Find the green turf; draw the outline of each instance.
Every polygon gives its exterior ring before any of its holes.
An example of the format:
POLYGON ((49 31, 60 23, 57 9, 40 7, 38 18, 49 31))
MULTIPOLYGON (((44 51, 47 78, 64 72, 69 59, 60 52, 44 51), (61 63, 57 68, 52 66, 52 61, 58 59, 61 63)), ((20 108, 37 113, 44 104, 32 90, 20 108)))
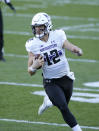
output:
MULTIPOLYGON (((86 87, 82 83, 89 82, 99 81, 99 39, 98 40, 99 33, 98 28, 99 30, 99 17, 98 12, 99 4, 98 0, 92 1, 97 3, 97 5, 92 4, 92 5, 87 4, 91 0, 84 1, 78 0, 75 1, 71 0, 72 3, 64 4, 64 0, 61 1, 57 0, 46 0, 45 2, 42 0, 35 1, 37 0, 12 0, 12 2, 16 8, 16 15, 7 7, 3 5, 4 30, 5 52, 5 56, 6 62, 0 62, 0 82, 10 82, 21 83, 38 84, 42 84, 41 70, 40 69, 34 77, 30 77, 27 71, 27 62, 28 58, 15 56, 7 56, 12 54, 17 55, 27 55, 25 48, 25 41, 32 37, 32 32, 30 26, 32 15, 40 11, 48 12, 52 16, 53 24, 53 29, 58 28, 67 27, 71 27, 70 30, 65 30, 67 36, 70 41, 83 49, 84 55, 79 59, 87 59, 94 60, 98 61, 94 63, 71 61, 69 61, 70 66, 72 71, 74 71, 76 79, 74 83, 74 87, 84 88, 85 89, 86 87), (80 25, 86 25, 85 27, 77 28, 74 27, 80 25), (24 34, 20 34, 20 32, 29 32, 29 35, 24 34), (75 4, 75 2, 87 3, 85 4, 75 4), (89 31, 80 31, 83 29, 89 29, 89 31), (75 36, 78 38, 72 38, 68 36, 75 36), (54 16, 59 16, 59 18, 55 18, 54 16), (8 34, 8 31, 13 32, 8 34), (16 31, 16 34, 12 33, 16 31)), ((4 118, 8 119, 23 120, 39 122, 55 123, 64 124, 64 122, 60 113, 56 107, 53 107, 49 109, 40 116, 39 117, 37 113, 39 107, 43 100, 43 96, 39 96, 31 94, 31 92, 43 90, 43 88, 37 87, 20 86, 12 85, 0 84, 0 119, 4 119, 4 118)), ((99 127, 99 103, 91 103, 77 102, 71 101, 69 106, 71 110, 76 117, 79 124, 83 126, 92 126, 99 127)), ((45 131, 45 130, 49 131, 53 130, 54 131, 70 131, 71 129, 67 127, 53 126, 25 123, 21 123, 0 121, 0 131, 45 131)), ((79 57, 74 55, 67 51, 66 50, 66 54, 68 58, 78 59, 79 57)), ((76 91, 74 92, 99 94, 97 91, 76 91)), ((92 131, 95 129, 83 129, 83 131, 92 131)), ((88 87, 86 88, 98 90, 99 88, 92 88, 88 87)))

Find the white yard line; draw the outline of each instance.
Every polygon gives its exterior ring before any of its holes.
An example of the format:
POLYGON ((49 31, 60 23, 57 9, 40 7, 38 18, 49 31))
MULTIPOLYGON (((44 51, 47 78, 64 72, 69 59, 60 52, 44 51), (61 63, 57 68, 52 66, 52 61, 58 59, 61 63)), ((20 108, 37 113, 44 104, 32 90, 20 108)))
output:
MULTIPOLYGON (((52 15, 52 17, 51 15, 52 19, 59 20, 77 21, 77 22, 80 21, 85 21, 92 22, 88 24, 78 25, 66 26, 60 27, 58 27, 67 31, 74 32, 78 32, 78 33, 80 32, 81 34, 77 35, 67 35, 68 38, 73 39, 86 39, 95 40, 99 40, 99 39, 98 35, 93 36, 87 35, 82 35, 82 33, 83 32, 93 32, 98 33, 99 31, 98 26, 99 28, 99 24, 98 21, 99 23, 99 18, 89 18, 91 17, 87 18, 81 17, 76 17, 62 16, 58 16, 52 15), (94 24, 93 23, 93 22, 98 22, 94 24)), ((32 36, 32 33, 28 32, 17 31, 5 30, 4 33, 6 34, 17 35, 32 36)), ((33 14, 20 14, 22 13, 16 14, 16 15, 12 13, 8 13, 4 12, 4 16, 8 16, 13 17, 11 16, 18 17, 22 17, 31 18, 32 20, 33 14)))
POLYGON ((43 85, 34 84, 22 83, 9 82, 0 82, 0 85, 12 85, 21 86, 34 87, 43 87, 43 85))
MULTIPOLYGON (((84 88, 74 88, 74 90, 81 91, 90 91, 95 92, 93 91, 99 92, 99 86, 98 89, 94 89, 84 88)), ((95 88, 96 88, 96 87, 95 86, 95 88)))
MULTIPOLYGON (((91 63, 99 63, 99 61, 97 60, 85 59, 77 59, 67 58, 69 62, 70 61, 80 62, 91 63)), ((11 57, 24 58, 28 58, 28 56, 27 55, 23 55, 11 54, 5 54, 3 55, 11 57)))
POLYGON ((11 54, 5 54, 3 55, 11 57, 24 58, 28 58, 28 55, 23 55, 11 54))
MULTIPOLYGON (((82 36, 78 35, 67 35, 68 38, 73 39, 86 39, 95 40, 99 40, 99 37, 97 36, 86 36, 82 35, 84 36, 80 35, 82 36)), ((14 31, 9 30, 5 30, 4 32, 5 34, 18 35, 29 36, 33 36, 33 34, 28 32, 14 31)))
MULTIPOLYGON (((97 36, 88 36, 84 35, 86 36, 82 35, 84 36, 80 35, 67 35, 68 38, 73 39, 85 39, 83 40, 87 39, 94 40, 99 40, 99 37, 97 36)), ((17 31, 5 30, 4 33, 6 34, 17 35, 30 36, 32 37, 34 35, 32 33, 26 32, 17 31)), ((95 31, 95 30, 94 29, 94 31, 95 31)), ((82 31, 81 30, 81 32, 82 32, 82 31)), ((85 30, 85 32, 86 32, 86 31, 85 30)))
MULTIPOLYGON (((23 83, 9 82, 5 82, 1 81, 0 84, 1 85, 12 85, 19 86, 32 87, 38 87, 42 88, 43 86, 44 85, 36 84, 23 83)), ((74 88, 74 90, 81 91, 94 91, 99 92, 99 89, 95 89, 83 88, 74 88)), ((99 88, 99 87, 95 87, 98 88, 99 88)))
POLYGON ((4 31, 5 34, 18 35, 30 36, 34 36, 32 35, 34 34, 27 32, 15 31, 7 30, 4 31))
POLYGON ((98 24, 88 23, 90 24, 77 25, 67 26, 61 27, 61 29, 70 31, 81 32, 91 32, 89 31, 94 32, 99 32, 99 28, 98 30, 99 24, 97 23, 98 24))
MULTIPOLYGON (((99 103, 99 95, 95 93, 87 93, 83 92, 85 93, 81 92, 73 92, 73 94, 71 98, 71 101, 81 102, 88 103, 94 103, 92 104, 96 103, 99 103)), ((46 94, 44 90, 40 90, 42 91, 37 91, 31 92, 31 94, 36 95, 42 96, 46 96, 46 94)))
POLYGON ((94 88, 99 87, 99 81, 95 81, 97 82, 88 82, 83 84, 84 86, 91 87, 96 87, 94 88))
MULTIPOLYGON (((94 21, 99 22, 99 18, 90 17, 84 18, 86 17, 75 17, 65 16, 61 16, 51 15, 52 20, 53 19, 54 19, 58 20, 56 19, 67 20, 80 21, 87 21, 91 22, 94 21)), ((13 17, 11 16, 21 17, 32 18, 34 14, 24 14, 18 13, 14 14, 12 13, 8 13, 4 12, 4 16, 6 16, 13 17)))
POLYGON ((76 61, 80 62, 91 63, 95 63, 99 62, 98 60, 85 59, 77 59, 67 58, 69 62, 70 61, 74 61, 78 62, 76 61))
POLYGON ((84 0, 82 1, 78 0, 80 1, 76 0, 75 1, 73 0, 69 0, 65 1, 67 0, 63 0, 59 1, 61 0, 56 0, 54 3, 54 5, 59 5, 57 6, 67 4, 81 5, 95 5, 93 6, 99 5, 99 2, 94 0, 95 1, 88 0, 84 0))
MULTIPOLYGON (((32 121, 24 120, 8 119, 2 119, 1 117, 0 121, 12 122, 23 123, 33 124, 42 125, 47 125, 56 126, 65 127, 69 125, 66 124, 61 124, 55 123, 41 122, 32 121)), ((81 128, 90 129, 99 130, 99 127, 89 126, 81 126, 81 128)))
POLYGON ((39 0, 35 1, 37 0, 18 0, 15 2, 27 2, 27 4, 30 2, 40 2, 44 3, 49 4, 50 1, 50 5, 57 5, 55 6, 59 5, 57 6, 67 4, 81 5, 90 5, 88 6, 93 5, 95 5, 93 6, 99 5, 99 4, 98 0, 90 1, 92 0, 82 0, 84 1, 80 0, 74 0, 76 1, 72 0, 60 0, 62 1, 58 0, 53 0, 55 1, 51 0, 49 1, 39 0))
MULTIPOLYGON (((99 103, 99 95, 95 93, 93 93, 93 92, 97 92, 99 92, 99 87, 97 87, 97 89, 82 88, 74 88, 74 90, 79 91, 93 91, 92 93, 80 92, 73 92, 73 96, 71 98, 72 101, 86 102, 89 103, 99 103)), ((28 87, 35 87, 38 88, 36 87, 40 88, 38 87, 42 88, 43 86, 44 85, 34 84, 22 83, 8 82, 0 82, 0 85, 14 85, 11 87, 17 88, 14 86, 25 87, 23 86, 28 87)), ((38 95, 45 96, 45 92, 44 89, 40 91, 31 92, 31 94, 32 94, 35 95, 33 94, 38 95)))

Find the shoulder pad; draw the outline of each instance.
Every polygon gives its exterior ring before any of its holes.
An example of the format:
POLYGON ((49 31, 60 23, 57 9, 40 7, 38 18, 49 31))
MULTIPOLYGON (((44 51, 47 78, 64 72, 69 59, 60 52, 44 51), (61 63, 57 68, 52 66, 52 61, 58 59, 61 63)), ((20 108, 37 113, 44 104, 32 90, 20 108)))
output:
POLYGON ((27 40, 27 43, 31 42, 34 38, 29 38, 31 39, 27 40))

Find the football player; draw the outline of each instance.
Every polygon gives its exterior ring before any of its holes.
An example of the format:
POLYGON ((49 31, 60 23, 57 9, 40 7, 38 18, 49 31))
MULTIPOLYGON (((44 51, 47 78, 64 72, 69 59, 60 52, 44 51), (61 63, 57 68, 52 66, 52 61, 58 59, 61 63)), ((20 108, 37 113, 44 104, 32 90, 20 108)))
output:
POLYGON ((16 11, 14 7, 10 1, 10 0, 0 0, 0 61, 5 61, 3 54, 4 41, 3 38, 3 21, 1 7, 1 2, 3 2, 4 1, 6 4, 7 5, 11 8, 10 9, 14 11, 15 13, 16 11))
POLYGON ((79 56, 80 56, 83 54, 82 50, 78 47, 74 45, 70 42, 67 39, 65 32, 62 30, 52 30, 52 24, 50 16, 48 14, 44 13, 40 12, 42 13, 38 13, 33 17, 31 27, 32 27, 32 31, 34 35, 34 37, 26 42, 26 49, 28 53, 29 57, 28 62, 28 71, 30 75, 34 75, 38 69, 38 68, 42 68, 43 76, 43 82, 45 91, 47 95, 44 99, 44 103, 43 104, 40 108, 40 110, 39 114, 43 112, 45 108, 50 106, 48 106, 45 105, 48 105, 52 106, 52 104, 56 106, 60 111, 62 114, 64 121, 71 127, 73 131, 82 131, 74 116, 69 109, 68 106, 72 94, 73 88, 73 82, 75 78, 73 72, 70 72, 70 68, 66 57, 65 54, 65 49, 66 49, 79 56), (37 54, 39 54, 38 57, 37 56, 36 58, 37 54), (42 107, 43 105, 43 109, 42 107))

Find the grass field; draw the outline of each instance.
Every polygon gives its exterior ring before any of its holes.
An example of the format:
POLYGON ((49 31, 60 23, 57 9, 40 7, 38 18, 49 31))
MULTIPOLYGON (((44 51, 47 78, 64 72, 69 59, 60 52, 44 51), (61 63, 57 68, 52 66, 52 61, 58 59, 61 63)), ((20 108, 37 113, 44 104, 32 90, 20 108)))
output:
POLYGON ((16 14, 13 13, 7 6, 1 5, 2 6, 4 25, 5 56, 6 62, 0 62, 0 131, 47 131, 72 131, 69 127, 65 126, 65 122, 64 122, 60 113, 56 107, 50 108, 40 116, 37 114, 39 106, 41 105, 43 100, 43 96, 34 95, 33 92, 45 90, 39 85, 42 85, 42 81, 41 70, 34 76, 30 77, 27 71, 27 53, 25 49, 25 41, 32 37, 32 32, 30 26, 31 20, 34 14, 38 12, 45 12, 51 15, 53 23, 53 29, 60 28, 64 29, 66 33, 69 40, 76 45, 82 48, 84 53, 83 57, 78 57, 74 55, 67 51, 66 50, 66 55, 68 58, 71 69, 75 74, 76 80, 74 84, 74 93, 71 101, 69 107, 77 119, 78 123, 82 126, 82 131, 95 131, 95 130, 99 131, 99 84, 95 87, 91 86, 87 87, 83 83, 90 82, 99 82, 99 1, 97 0, 91 1, 93 0, 45 0, 47 1, 41 0, 11 0, 16 9, 16 14))

